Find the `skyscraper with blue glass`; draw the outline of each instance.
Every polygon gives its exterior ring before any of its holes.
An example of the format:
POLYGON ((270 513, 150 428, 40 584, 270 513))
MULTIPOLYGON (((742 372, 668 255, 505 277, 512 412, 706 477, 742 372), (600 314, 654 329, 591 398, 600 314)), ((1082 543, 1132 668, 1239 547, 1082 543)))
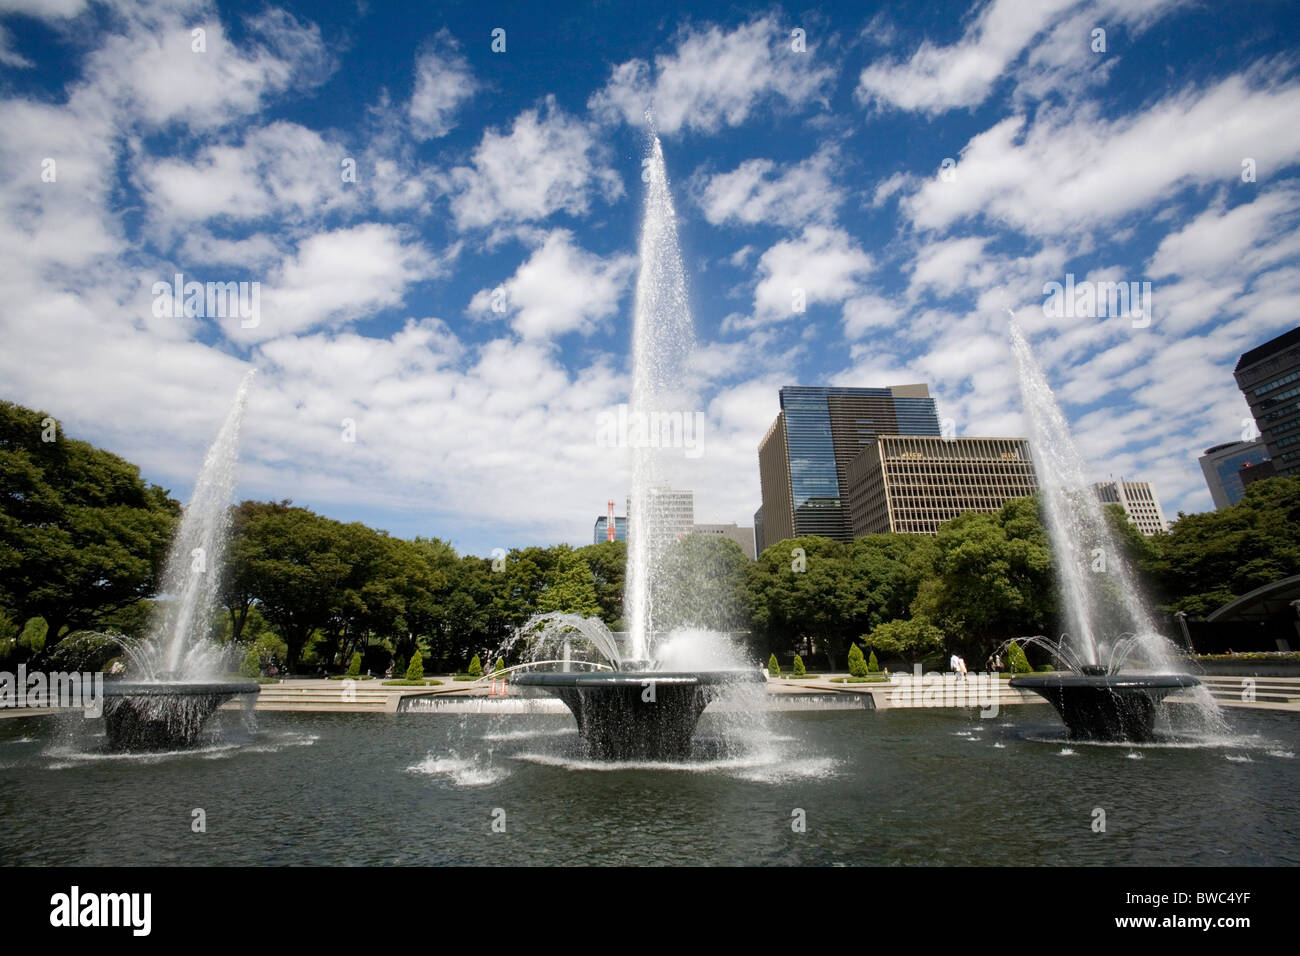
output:
POLYGON ((849 513, 847 467, 879 435, 940 436, 940 426, 934 401, 923 384, 876 388, 786 386, 779 391, 781 411, 758 448, 762 497, 759 550, 774 542, 802 535, 819 535, 843 541, 851 540, 853 524, 849 513))
POLYGON ((1300 476, 1300 326, 1242 354, 1235 368, 1234 376, 1245 397, 1260 432, 1259 440, 1266 448, 1276 476, 1300 476))

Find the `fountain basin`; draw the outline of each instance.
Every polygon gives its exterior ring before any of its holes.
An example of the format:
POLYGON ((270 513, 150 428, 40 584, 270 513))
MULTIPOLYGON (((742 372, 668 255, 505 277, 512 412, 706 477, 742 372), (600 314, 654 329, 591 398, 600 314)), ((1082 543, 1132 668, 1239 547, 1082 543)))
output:
POLYGON ((206 721, 222 705, 236 696, 260 693, 260 685, 255 681, 106 681, 104 687, 103 711, 109 747, 116 751, 170 750, 192 747, 197 741, 206 721))
POLYGON ((1172 691, 1201 683, 1193 676, 1174 674, 1109 674, 1064 672, 1013 677, 1010 686, 1034 691, 1051 703, 1067 726, 1071 739, 1081 740, 1142 742, 1153 739, 1155 706, 1172 691))
POLYGON ((521 674, 514 679, 518 685, 537 688, 561 700, 573 714, 587 755, 601 760, 639 760, 668 761, 683 760, 690 756, 694 732, 701 713, 727 686, 766 681, 758 669, 699 672, 630 671, 592 673, 544 672, 521 674))

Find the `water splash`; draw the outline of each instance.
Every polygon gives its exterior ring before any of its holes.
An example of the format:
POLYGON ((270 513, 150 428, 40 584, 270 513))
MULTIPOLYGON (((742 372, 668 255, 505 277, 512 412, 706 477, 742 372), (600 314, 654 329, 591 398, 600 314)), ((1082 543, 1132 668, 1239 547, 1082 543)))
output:
POLYGON ((130 660, 133 679, 158 680, 196 680, 218 676, 224 661, 224 652, 210 640, 210 629, 219 598, 220 577, 230 526, 230 506, 235 486, 238 444, 244 409, 255 370, 251 370, 243 377, 225 420, 201 467, 189 504, 185 508, 167 560, 161 590, 172 599, 159 602, 147 640, 130 643, 126 649, 130 660))
POLYGON ((1018 325, 1013 320, 1010 330, 1023 404, 1030 427, 1030 439, 1048 532, 1052 543, 1069 640, 1079 663, 1103 666, 1110 658, 1118 635, 1134 635, 1143 657, 1156 672, 1178 672, 1172 646, 1157 633, 1134 581, 1133 575, 1117 546, 1099 500, 1090 487, 1086 465, 1071 438, 1068 425, 1044 374, 1018 325))
MULTIPOLYGON (((683 374, 693 347, 694 333, 678 239, 675 213, 660 140, 652 133, 646 168, 648 182, 639 251, 640 264, 636 290, 633 338, 633 379, 629 412, 635 421, 649 421, 685 406, 683 374)), ((672 451, 643 441, 633 448, 633 466, 628 521, 628 556, 625 597, 631 657, 642 661, 652 656, 655 627, 655 585, 667 545, 673 538, 663 498, 654 492, 668 483, 667 460, 672 451)))

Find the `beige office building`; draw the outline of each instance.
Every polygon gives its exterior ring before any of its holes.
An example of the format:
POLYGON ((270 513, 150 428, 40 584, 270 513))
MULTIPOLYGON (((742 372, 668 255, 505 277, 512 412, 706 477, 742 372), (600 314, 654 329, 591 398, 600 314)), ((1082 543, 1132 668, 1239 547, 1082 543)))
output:
POLYGON ((742 551, 749 560, 755 560, 755 528, 739 526, 735 523, 725 524, 696 524, 692 525, 691 533, 715 537, 723 537, 733 541, 739 545, 742 551))
POLYGON ((882 435, 865 448, 847 467, 848 501, 854 536, 893 532, 935 534, 941 524, 965 512, 997 512, 1007 501, 1036 493, 1038 486, 1028 441, 1020 438, 993 438, 906 436, 882 435))
POLYGON ((1143 535, 1148 536, 1168 531, 1168 526, 1160 503, 1151 485, 1146 482, 1109 481, 1096 483, 1092 486, 1095 494, 1103 504, 1121 504, 1129 520, 1143 535))

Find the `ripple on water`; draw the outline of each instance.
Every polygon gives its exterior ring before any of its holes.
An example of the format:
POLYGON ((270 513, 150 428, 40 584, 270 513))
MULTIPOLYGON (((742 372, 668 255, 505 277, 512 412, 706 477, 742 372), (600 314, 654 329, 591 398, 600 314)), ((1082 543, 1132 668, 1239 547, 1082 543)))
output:
POLYGON ((474 787, 492 784, 504 779, 510 775, 510 771, 503 765, 468 758, 450 757, 436 757, 431 754, 419 763, 406 768, 407 772, 448 779, 458 787, 474 787))

